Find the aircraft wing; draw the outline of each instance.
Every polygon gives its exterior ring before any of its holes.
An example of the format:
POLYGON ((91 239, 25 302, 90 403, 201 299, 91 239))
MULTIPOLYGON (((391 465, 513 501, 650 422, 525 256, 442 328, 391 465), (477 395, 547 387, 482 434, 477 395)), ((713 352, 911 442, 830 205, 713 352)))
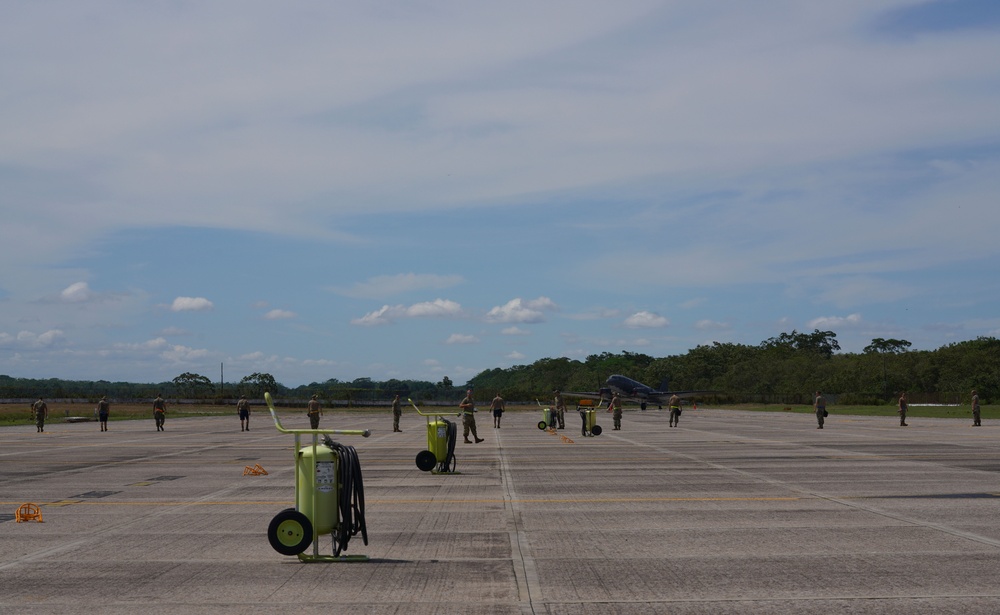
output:
POLYGON ((656 403, 660 403, 664 404, 668 403, 670 398, 674 395, 682 399, 699 396, 700 395, 714 395, 719 393, 718 391, 704 390, 693 390, 691 391, 679 391, 659 392, 652 394, 648 397, 649 401, 656 403))
POLYGON ((608 390, 602 390, 604 391, 592 392, 582 392, 568 391, 562 393, 564 397, 606 400, 610 400, 612 393, 608 390))

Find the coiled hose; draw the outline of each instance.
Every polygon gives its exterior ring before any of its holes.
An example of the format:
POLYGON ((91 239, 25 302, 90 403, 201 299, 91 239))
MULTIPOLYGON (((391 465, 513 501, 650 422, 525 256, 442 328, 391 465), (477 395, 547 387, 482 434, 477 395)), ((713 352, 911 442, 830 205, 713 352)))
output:
POLYGON ((457 438, 457 423, 442 418, 447 427, 447 453, 445 458, 439 466, 439 472, 453 472, 457 463, 454 454, 457 438))
POLYGON ((355 447, 346 446, 332 440, 329 436, 325 436, 324 444, 335 452, 339 460, 339 474, 338 479, 340 487, 338 503, 338 515, 340 522, 336 532, 332 533, 335 558, 347 550, 351 537, 361 533, 364 544, 368 545, 367 529, 364 513, 364 488, 360 462, 355 447))

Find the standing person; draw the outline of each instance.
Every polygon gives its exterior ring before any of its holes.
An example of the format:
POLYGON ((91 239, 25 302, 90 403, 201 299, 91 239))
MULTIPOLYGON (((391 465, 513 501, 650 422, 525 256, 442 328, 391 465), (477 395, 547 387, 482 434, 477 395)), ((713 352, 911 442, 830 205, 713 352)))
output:
POLYGON ((472 443, 469 439, 469 433, 471 432, 477 444, 485 440, 478 438, 475 417, 475 409, 472 397, 472 389, 467 391, 466 397, 459 404, 462 410, 463 420, 463 434, 465 443, 472 443))
POLYGON ((679 426, 679 417, 681 414, 681 399, 675 394, 671 396, 668 402, 669 412, 669 425, 672 427, 679 426))
POLYGON ((906 417, 908 406, 906 399, 906 393, 907 392, 903 391, 900 396, 898 403, 898 408, 897 412, 900 417, 900 426, 908 426, 906 422, 906 417))
POLYGON ((979 400, 977 392, 974 388, 971 392, 972 396, 972 410, 974 421, 973 426, 981 426, 981 412, 979 400))
POLYGON ((106 398, 106 396, 102 396, 101 400, 98 403, 97 409, 100 425, 100 431, 105 432, 107 431, 107 422, 109 414, 109 403, 106 398))
POLYGON ((556 418, 558 425, 558 429, 565 429, 565 415, 566 407, 560 391, 558 389, 554 391, 554 407, 556 414, 556 418))
POLYGON ((157 431, 165 431, 164 427, 165 419, 165 408, 166 404, 159 393, 153 403, 153 415, 157 431))
POLYGON ((37 433, 44 433, 44 424, 48 414, 48 408, 42 397, 39 397, 38 401, 32 405, 37 433))
POLYGON ((317 398, 317 395, 314 394, 308 403, 307 408, 307 413, 310 423, 310 429, 319 429, 319 421, 322 414, 321 405, 317 398))
POLYGON ((402 413, 401 408, 400 395, 396 394, 392 403, 393 427, 393 432, 401 432, 399 425, 400 418, 402 413))
POLYGON ((498 392, 493 400, 492 400, 490 408, 491 408, 494 421, 494 428, 500 428, 500 423, 505 407, 505 403, 499 392, 498 392))
POLYGON ((249 431, 250 402, 242 394, 237 404, 237 409, 241 424, 241 431, 249 431))
POLYGON ((824 429, 824 420, 827 415, 825 398, 821 395, 820 391, 816 391, 814 402, 814 409, 818 423, 818 429, 824 429))
POLYGON ((613 421, 614 425, 613 430, 621 430, 622 406, 620 397, 618 393, 614 393, 610 402, 607 412, 613 412, 613 421))

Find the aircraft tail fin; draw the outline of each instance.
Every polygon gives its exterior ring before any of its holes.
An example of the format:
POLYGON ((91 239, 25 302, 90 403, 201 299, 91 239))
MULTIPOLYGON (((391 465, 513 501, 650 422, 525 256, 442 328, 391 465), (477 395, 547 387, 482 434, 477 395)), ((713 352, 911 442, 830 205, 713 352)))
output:
POLYGON ((661 391, 666 392, 670 391, 669 386, 669 378, 665 377, 666 378, 663 378, 659 386, 658 390, 661 391))

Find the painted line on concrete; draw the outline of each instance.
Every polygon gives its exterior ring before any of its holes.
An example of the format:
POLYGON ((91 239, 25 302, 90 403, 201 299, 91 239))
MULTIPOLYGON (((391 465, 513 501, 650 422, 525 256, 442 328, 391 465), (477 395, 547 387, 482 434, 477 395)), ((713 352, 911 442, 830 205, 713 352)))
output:
POLYGON ((514 571, 522 613, 526 615, 536 615, 534 604, 542 598, 542 589, 535 560, 531 554, 531 549, 527 534, 524 530, 521 521, 522 512, 521 506, 525 501, 518 498, 515 491, 513 477, 508 458, 504 450, 501 435, 497 432, 496 440, 500 465, 500 474, 504 495, 503 499, 505 510, 509 511, 508 523, 511 528, 509 534, 513 558, 519 565, 515 564, 514 571))
MULTIPOLYGON (((1000 540, 941 524, 930 522, 896 513, 892 513, 860 502, 870 501, 871 497, 854 499, 831 495, 757 473, 728 466, 722 463, 707 460, 688 453, 673 451, 673 455, 725 472, 736 474, 742 477, 779 487, 814 498, 821 499, 904 523, 939 531, 953 536, 1000 548, 1000 540)), ((666 453, 665 447, 638 442, 613 433, 610 437, 641 447, 649 448, 666 453)), ((806 445, 798 443, 784 442, 784 446, 791 448, 823 448, 813 445, 806 445)), ((740 439, 752 443, 758 439, 747 437, 740 439)), ((761 440, 761 442, 775 443, 773 439, 761 440)), ((858 458, 864 458, 869 456, 859 452, 858 458)))

